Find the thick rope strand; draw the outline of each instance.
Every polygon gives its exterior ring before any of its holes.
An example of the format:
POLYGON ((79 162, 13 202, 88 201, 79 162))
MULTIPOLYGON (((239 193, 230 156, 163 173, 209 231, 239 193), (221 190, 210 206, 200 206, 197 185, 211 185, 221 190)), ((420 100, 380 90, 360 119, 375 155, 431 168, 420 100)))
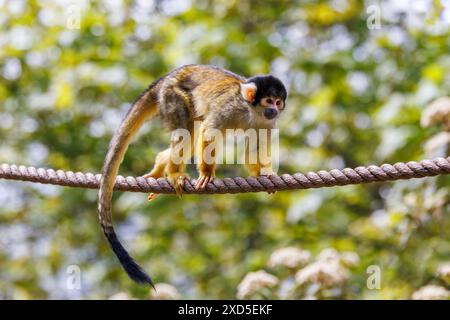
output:
MULTIPOLYGON (((261 192, 316 188, 398 180, 450 174, 450 157, 447 158, 439 158, 417 162, 412 161, 406 163, 384 164, 380 166, 371 165, 366 167, 346 168, 341 170, 335 169, 324 171, 267 176, 251 177, 245 178, 241 177, 218 179, 211 181, 204 190, 199 191, 194 188, 196 180, 186 180, 184 186, 184 194, 215 194, 261 192)), ((0 168, 0 178, 5 179, 26 181, 47 184, 95 189, 99 187, 100 174, 86 173, 48 169, 2 164, 0 168)), ((156 179, 152 178, 118 176, 115 185, 115 190, 136 192, 170 194, 175 193, 173 187, 163 178, 156 179)))

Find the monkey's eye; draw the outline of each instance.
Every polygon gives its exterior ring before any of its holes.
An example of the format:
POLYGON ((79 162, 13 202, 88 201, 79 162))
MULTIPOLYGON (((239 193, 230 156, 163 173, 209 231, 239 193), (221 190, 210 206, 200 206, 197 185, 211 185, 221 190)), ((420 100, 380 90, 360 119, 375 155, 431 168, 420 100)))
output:
POLYGON ((281 106, 281 101, 279 100, 276 101, 276 106, 279 107, 281 106))
POLYGON ((266 99, 266 101, 268 104, 272 104, 273 102, 274 101, 270 98, 266 99))

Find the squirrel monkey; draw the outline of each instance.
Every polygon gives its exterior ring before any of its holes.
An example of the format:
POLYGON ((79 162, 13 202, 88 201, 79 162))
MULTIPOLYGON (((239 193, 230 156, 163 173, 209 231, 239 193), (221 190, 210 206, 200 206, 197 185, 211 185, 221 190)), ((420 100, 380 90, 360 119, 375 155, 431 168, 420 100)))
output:
MULTIPOLYGON (((287 92, 282 82, 272 75, 257 76, 247 79, 226 70, 214 66, 194 65, 187 65, 174 70, 151 84, 132 105, 110 143, 103 167, 98 196, 98 208, 100 223, 110 246, 130 278, 138 283, 153 285, 152 280, 138 264, 133 260, 117 238, 112 223, 112 195, 119 167, 132 138, 147 119, 159 115, 169 130, 184 129, 189 131, 193 137, 194 121, 201 121, 196 151, 199 175, 195 188, 201 190, 215 177, 215 161, 203 161, 204 150, 213 142, 209 134, 211 130, 242 129, 272 129, 280 113, 284 110, 287 92)), ((145 176, 157 178, 165 176, 175 189, 177 194, 181 195, 186 176, 184 163, 174 163, 171 156, 178 152, 181 141, 172 141, 170 147, 157 155, 153 170, 145 176)), ((272 174, 271 163, 261 164, 258 158, 256 163, 246 164, 250 174, 255 176, 272 174)), ((246 157, 253 151, 246 147, 246 157)), ((181 157, 189 159, 192 154, 185 154, 181 157)), ((210 155, 215 156, 214 150, 210 155)), ((155 196, 150 194, 149 199, 155 196)))

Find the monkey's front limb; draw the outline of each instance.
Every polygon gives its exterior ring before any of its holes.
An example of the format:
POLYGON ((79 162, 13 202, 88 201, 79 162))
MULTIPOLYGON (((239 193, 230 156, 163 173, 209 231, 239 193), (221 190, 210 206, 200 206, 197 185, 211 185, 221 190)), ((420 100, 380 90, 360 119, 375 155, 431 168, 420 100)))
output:
MULTIPOLYGON (((260 136, 259 134, 256 141, 251 141, 247 138, 245 142, 245 165, 251 176, 269 176, 275 174, 272 167, 271 156, 271 134, 269 129, 266 135, 260 136)), ((273 194, 277 191, 266 191, 270 194, 273 194)))
POLYGON ((215 176, 216 160, 216 142, 213 135, 207 128, 203 123, 199 131, 199 138, 198 138, 196 154, 198 163, 197 168, 199 173, 199 177, 196 183, 195 189, 199 190, 203 190, 207 184, 213 180, 215 176))
POLYGON ((271 129, 259 129, 264 131, 259 132, 255 138, 247 137, 245 141, 245 165, 251 176, 267 176, 275 174, 272 168, 271 154, 272 156, 271 147, 271 129))

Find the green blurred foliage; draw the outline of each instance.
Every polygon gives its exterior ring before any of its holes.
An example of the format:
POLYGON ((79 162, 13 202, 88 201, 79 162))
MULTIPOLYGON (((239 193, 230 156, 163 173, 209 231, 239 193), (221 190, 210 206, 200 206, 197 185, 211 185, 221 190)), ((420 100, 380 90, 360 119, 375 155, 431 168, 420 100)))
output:
MULTIPOLYGON (((387 162, 419 160, 426 156, 422 145, 443 127, 420 128, 420 118, 424 107, 433 99, 448 94, 450 87, 450 48, 449 11, 440 1, 414 1, 402 7, 395 1, 209 1, 205 0, 131 1, 114 0, 69 2, 57 0, 0 0, 0 162, 50 167, 68 170, 98 172, 112 134, 130 104, 147 85, 177 66, 189 63, 215 64, 247 76, 271 72, 282 78, 289 88, 288 108, 280 120, 280 173, 349 167, 387 162), (381 4, 380 28, 368 28, 368 6, 381 4), (75 24, 79 10, 79 29, 75 24)), ((234 298, 240 281, 246 273, 265 267, 268 258, 275 249, 286 246, 301 247, 316 254, 325 248, 354 251, 362 258, 359 267, 353 271, 347 298, 407 298, 420 286, 435 281, 435 266, 450 259, 449 177, 303 191, 236 195, 190 196, 163 196, 148 204, 144 194, 116 193, 114 203, 114 218, 120 236, 131 253, 156 280, 173 284, 184 298, 234 298), (382 270, 382 290, 368 290, 366 267, 377 264, 382 270)), ((135 298, 148 298, 151 290, 133 284, 127 277, 106 244, 98 224, 95 191, 15 182, 0 181, 0 298, 30 299, 47 298, 107 298, 118 292, 125 292, 135 298), (81 290, 68 289, 68 268, 72 264, 81 267, 81 290)), ((155 155, 167 145, 168 137, 157 120, 145 126, 129 150, 121 167, 122 175, 141 175, 151 168, 155 155)), ((222 165, 218 177, 246 174, 240 166, 222 165)))

